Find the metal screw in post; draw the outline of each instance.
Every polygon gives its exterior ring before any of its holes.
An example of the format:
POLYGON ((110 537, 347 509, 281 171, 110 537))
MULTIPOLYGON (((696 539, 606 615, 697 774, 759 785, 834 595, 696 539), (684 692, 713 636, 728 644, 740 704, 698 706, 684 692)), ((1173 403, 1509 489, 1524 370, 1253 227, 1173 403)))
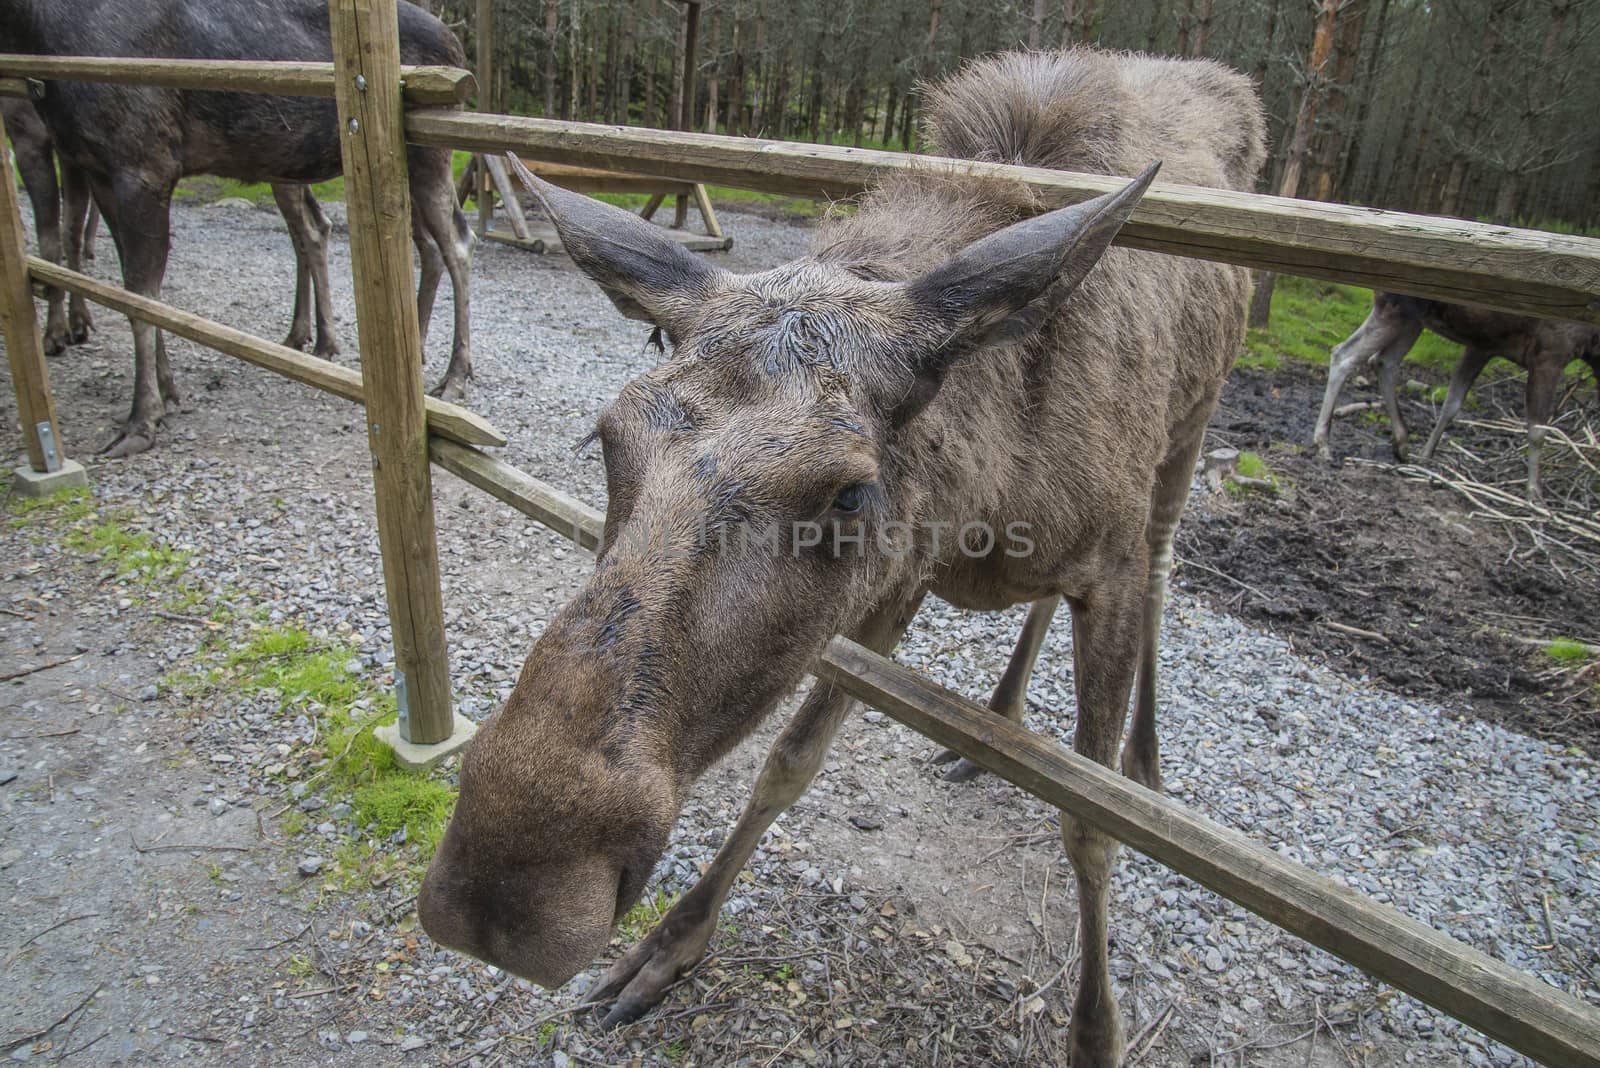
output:
POLYGON ((355 78, 354 83, 358 91, 366 91, 367 87, 367 83, 364 75, 357 74, 355 78))
POLYGON ((349 121, 349 132, 353 135, 359 133, 360 128, 359 119, 352 117, 349 121))

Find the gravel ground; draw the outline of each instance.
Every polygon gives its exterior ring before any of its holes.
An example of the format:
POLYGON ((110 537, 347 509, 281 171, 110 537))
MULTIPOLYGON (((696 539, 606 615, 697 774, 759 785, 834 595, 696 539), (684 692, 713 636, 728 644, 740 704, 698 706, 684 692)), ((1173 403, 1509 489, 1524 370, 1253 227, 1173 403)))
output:
MULTIPOLYGON (((647 1021, 604 1035, 571 1010, 599 967, 550 994, 432 945, 414 924, 411 844, 374 842, 393 870, 352 887, 300 868, 364 836, 338 796, 286 783, 284 768, 314 768, 318 723, 279 716, 258 691, 189 702, 166 681, 201 658, 207 610, 224 603, 353 643, 364 675, 387 682, 388 642, 360 416, 356 408, 179 341, 171 349, 188 402, 151 455, 92 465, 95 507, 194 555, 186 580, 206 589, 206 602, 185 612, 61 537, 66 520, 41 514, 0 529, 0 675, 78 657, 0 685, 0 883, 5 903, 6 1050, 13 1059, 94 1063, 434 1063, 649 1064, 1060 1063, 1072 982, 1074 897, 1051 811, 995 779, 951 788, 925 763, 934 746, 874 712, 850 723, 813 791, 775 826, 733 897, 711 957, 647 1021), (284 810, 317 824, 291 835, 284 810)), ((1431 704, 1410 701, 1302 658, 1287 644, 1179 592, 1165 621, 1163 735, 1167 788, 1184 803, 1567 990, 1600 1004, 1600 782, 1594 762, 1431 704)), ((1139 856, 1125 853, 1114 887, 1113 955, 1135 1055, 1146 1064, 1513 1064, 1520 1058, 1139 856)), ((622 320, 568 262, 486 245, 474 262, 475 407, 510 435, 509 462, 599 504, 599 456, 572 451, 614 390, 651 360, 640 325, 622 320)), ((461 710, 480 719, 499 705, 543 622, 585 579, 588 555, 441 472, 435 482, 453 676, 461 710)), ((179 206, 167 300, 272 338, 286 331, 292 253, 275 214, 238 208, 179 206)), ((131 374, 127 323, 101 312, 96 340, 51 365, 68 453, 85 460, 126 410, 131 374)), ((897 657, 971 697, 986 697, 1021 623, 1021 610, 976 617, 930 601, 897 657)), ((701 781, 657 874, 666 892, 687 888, 731 824, 775 722, 701 781)), ((1070 628, 1053 631, 1031 691, 1030 727, 1066 738, 1071 726, 1070 628)), ((802 227, 729 213, 734 269, 772 264, 804 246, 802 227)), ((338 242, 332 264, 347 352, 356 348, 347 245, 338 242)), ((4 447, 20 454, 14 400, 0 396, 4 447)), ((447 329, 430 342, 430 374, 443 370, 447 329)))

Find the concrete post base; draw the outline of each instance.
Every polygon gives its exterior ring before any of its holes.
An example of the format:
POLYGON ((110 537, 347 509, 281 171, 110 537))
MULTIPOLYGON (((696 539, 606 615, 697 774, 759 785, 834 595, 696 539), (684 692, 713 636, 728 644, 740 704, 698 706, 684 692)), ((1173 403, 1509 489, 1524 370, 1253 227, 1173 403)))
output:
POLYGON ((401 737, 398 722, 374 728, 374 736, 394 750, 396 761, 402 766, 412 770, 424 770, 461 751, 476 733, 478 724, 455 712, 452 734, 442 742, 430 745, 417 745, 401 737))
POLYGON ((59 470, 52 472, 36 472, 27 464, 17 467, 14 472, 13 491, 21 496, 33 498, 45 498, 66 489, 88 486, 87 474, 82 464, 67 458, 59 470))

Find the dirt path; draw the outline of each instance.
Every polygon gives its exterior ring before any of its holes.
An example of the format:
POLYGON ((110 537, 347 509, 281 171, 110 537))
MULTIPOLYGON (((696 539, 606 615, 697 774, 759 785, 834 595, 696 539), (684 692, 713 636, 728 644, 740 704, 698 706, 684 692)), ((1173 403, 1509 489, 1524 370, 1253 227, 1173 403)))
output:
MULTIPOLYGON (((335 674, 381 694, 391 666, 359 413, 349 406, 180 343, 172 355, 191 400, 153 454, 94 466, 92 500, 24 513, 9 501, 0 535, 0 676, 76 655, 79 659, 1 684, 0 845, 8 1055, 47 1063, 406 1064, 1059 1064, 1070 1005, 1074 905, 1052 813, 1001 782, 950 788, 926 765, 930 744, 874 713, 851 722, 812 792, 777 824, 734 892, 710 958, 644 1023, 604 1035, 572 1010, 594 970, 551 994, 434 947, 417 929, 410 901, 425 853, 403 835, 377 835, 326 781, 328 719, 317 708, 224 671, 219 684, 192 686, 265 631, 291 625, 343 652, 335 674)), ((1594 997, 1600 887, 1592 838, 1600 803, 1592 762, 1340 675, 1200 601, 1179 597, 1168 619, 1163 737, 1174 796, 1552 981, 1594 997)), ((1501 1049, 1141 858, 1125 855, 1113 894, 1114 969, 1140 1064, 1179 1066, 1224 1057, 1264 1065, 1516 1063, 1501 1049)), ((637 326, 620 320, 566 263, 488 246, 475 262, 476 407, 513 435, 508 460, 594 501, 599 462, 571 450, 615 388, 650 360, 637 326)), ((587 575, 588 555, 443 474, 435 480, 453 674, 460 708, 481 718, 500 704, 535 633, 587 575)), ((291 252, 271 214, 179 208, 170 300, 270 337, 282 331, 291 252)), ((996 678, 1021 614, 975 617, 930 604, 898 656, 975 697, 996 678)), ((105 316, 96 342, 51 364, 68 450, 81 457, 127 404, 127 325, 105 316)), ((699 784, 655 878, 665 897, 689 886, 737 813, 774 721, 699 784)), ((1031 726, 1063 736, 1071 729, 1070 635, 1056 628, 1032 690, 1031 726)), ((777 261, 803 242, 794 227, 735 215, 736 267, 777 261)), ((1245 529, 1237 508, 1201 499, 1204 514, 1245 529)), ((0 445, 20 450, 8 395, 0 445)), ((334 257, 335 287, 349 287, 344 244, 334 257)), ((339 310, 350 352, 355 332, 346 296, 339 310)))

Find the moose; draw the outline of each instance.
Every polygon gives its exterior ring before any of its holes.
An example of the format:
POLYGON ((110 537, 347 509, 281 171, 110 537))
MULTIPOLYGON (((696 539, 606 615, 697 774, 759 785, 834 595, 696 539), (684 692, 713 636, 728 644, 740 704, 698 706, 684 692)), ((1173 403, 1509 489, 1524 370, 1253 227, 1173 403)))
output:
MULTIPOLYGON (((0 100, 0 110, 33 211, 38 246, 42 257, 80 271, 84 261, 94 259, 94 240, 98 225, 98 213, 89 195, 88 186, 81 171, 63 160, 58 179, 56 154, 49 131, 29 101, 5 97, 0 100)), ((61 290, 51 289, 48 294, 46 329, 43 341, 47 355, 56 355, 70 346, 87 342, 94 325, 87 301, 75 293, 68 302, 61 290)))
MULTIPOLYGON (((159 297, 170 244, 170 203, 174 186, 185 175, 205 173, 252 182, 270 182, 294 240, 297 260, 296 323, 289 341, 305 344, 308 283, 318 288, 318 350, 328 354, 336 348, 326 301, 326 220, 306 187, 342 172, 335 105, 329 100, 51 81, 35 104, 63 160, 82 170, 118 247, 126 288, 144 296, 159 297)), ((97 0, 0 0, 0 40, 23 53, 307 61, 331 59, 329 15, 325 0, 158 0, 120 8, 112 19, 97 0)), ((449 366, 435 394, 460 399, 471 376, 468 277, 471 235, 454 199, 449 151, 411 146, 407 156, 412 195, 413 238, 421 261, 418 302, 420 324, 425 334, 441 276, 448 271, 454 292, 455 327, 449 366)), ((161 419, 180 396, 157 328, 134 320, 135 380, 131 411, 117 436, 100 451, 111 456, 127 456, 153 447, 161 419)), ((465 66, 461 43, 442 22, 416 5, 400 0, 399 21, 402 60, 410 64, 465 66)))
MULTIPOLYGON (((931 91, 930 137, 945 155, 1139 177, 1116 193, 1045 212, 1024 187, 935 169, 885 182, 822 230, 810 256, 757 274, 735 275, 703 262, 632 215, 518 173, 552 218, 574 260, 627 315, 654 323, 671 343, 671 355, 627 384, 597 420, 609 496, 601 547, 589 582, 537 639, 506 705, 485 724, 461 762, 459 802, 419 892, 420 922, 434 939, 554 988, 599 954, 652 873, 692 782, 777 706, 836 632, 886 654, 907 628, 926 592, 973 611, 1064 598, 1073 620, 1078 752, 1112 766, 1135 689, 1133 728, 1121 760, 1124 772, 1153 788, 1160 784, 1155 726, 1157 642, 1173 542, 1207 424, 1243 334, 1247 275, 1240 269, 1109 247, 1161 166, 1177 182, 1248 190, 1263 160, 1263 119, 1250 80, 1213 63, 1077 50, 988 57, 931 91), (1032 551, 976 552, 935 534, 970 523, 1027 525, 1032 551)), ((774 743, 746 808, 701 881, 591 989, 608 1026, 636 1020, 704 953, 726 894, 769 823, 806 790, 852 702, 842 691, 817 683, 774 743)), ((1077 877, 1083 964, 1069 1036, 1078 1065, 1116 1064, 1126 1043, 1108 972, 1107 908, 1116 841, 1066 812, 1061 833, 1077 877)))
POLYGON ((1398 462, 1407 461, 1408 432, 1398 405, 1396 383, 1399 365, 1425 329, 1465 347, 1452 376, 1441 411, 1418 459, 1429 461, 1462 406, 1468 391, 1492 357, 1502 356, 1527 370, 1526 409, 1528 451, 1526 493, 1531 500, 1541 498, 1540 457, 1563 371, 1572 360, 1585 360, 1600 381, 1600 327, 1511 314, 1474 306, 1375 291, 1372 312, 1350 337, 1331 350, 1329 379, 1312 439, 1323 459, 1332 459, 1329 436, 1339 392, 1356 368, 1377 360, 1381 395, 1390 421, 1393 453, 1398 462))

